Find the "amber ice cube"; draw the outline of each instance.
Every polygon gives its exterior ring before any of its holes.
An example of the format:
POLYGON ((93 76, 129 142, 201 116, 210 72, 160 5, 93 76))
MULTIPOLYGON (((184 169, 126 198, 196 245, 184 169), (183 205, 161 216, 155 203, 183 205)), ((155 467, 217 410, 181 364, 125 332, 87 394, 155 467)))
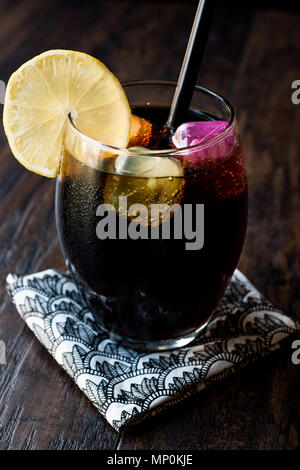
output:
POLYGON ((128 147, 137 146, 144 147, 148 146, 151 138, 152 132, 152 124, 145 119, 132 114, 132 119, 131 132, 128 147))

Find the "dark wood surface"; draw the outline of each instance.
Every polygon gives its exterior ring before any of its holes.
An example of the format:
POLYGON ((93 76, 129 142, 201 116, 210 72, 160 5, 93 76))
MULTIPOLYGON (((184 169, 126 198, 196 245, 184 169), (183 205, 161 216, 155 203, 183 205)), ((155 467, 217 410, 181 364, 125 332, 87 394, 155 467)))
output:
MULTIPOLYGON (((299 366, 291 363, 291 339, 284 348, 232 378, 199 394, 125 435, 119 435, 104 420, 87 399, 32 335, 16 312, 5 291, 5 278, 8 272, 30 273, 50 267, 64 269, 64 262, 59 247, 55 228, 53 199, 55 182, 26 171, 11 155, 1 126, 0 133, 0 297, 0 338, 6 342, 8 363, 0 370, 0 449, 295 449, 300 447, 299 366)), ((236 106, 249 176, 249 222, 247 238, 239 267, 271 301, 295 318, 300 319, 300 208, 299 193, 300 149, 299 145, 300 107, 291 103, 291 82, 300 78, 299 44, 300 11, 241 8, 236 6, 217 9, 200 77, 199 83, 227 96, 236 106)), ((132 1, 58 2, 48 0, 0 1, 0 79, 6 81, 14 70, 34 55, 51 48, 68 48, 87 52, 101 59, 121 79, 176 79, 178 74, 196 4, 185 2, 132 1)))

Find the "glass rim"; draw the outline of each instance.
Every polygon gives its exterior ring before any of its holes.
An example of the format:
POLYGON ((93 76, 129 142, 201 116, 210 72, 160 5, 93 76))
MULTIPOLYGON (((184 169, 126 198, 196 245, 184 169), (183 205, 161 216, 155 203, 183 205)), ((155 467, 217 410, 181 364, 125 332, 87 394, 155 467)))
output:
MULTIPOLYGON (((139 148, 138 152, 135 150, 125 147, 119 147, 110 145, 99 141, 89 137, 78 129, 72 117, 70 112, 68 116, 68 122, 75 133, 80 138, 87 143, 95 146, 102 150, 112 153, 119 153, 138 156, 143 156, 151 154, 156 156, 173 155, 175 156, 186 155, 187 152, 201 150, 211 146, 225 139, 232 130, 234 125, 235 116, 234 109, 230 102, 221 95, 217 93, 199 85, 195 85, 194 91, 199 91, 214 98, 225 106, 230 114, 230 119, 225 129, 212 138, 198 144, 181 148, 152 150, 147 148, 139 148)), ((122 87, 139 86, 151 86, 155 85, 166 86, 172 86, 176 88, 177 84, 175 81, 157 80, 133 80, 121 82, 122 87)))

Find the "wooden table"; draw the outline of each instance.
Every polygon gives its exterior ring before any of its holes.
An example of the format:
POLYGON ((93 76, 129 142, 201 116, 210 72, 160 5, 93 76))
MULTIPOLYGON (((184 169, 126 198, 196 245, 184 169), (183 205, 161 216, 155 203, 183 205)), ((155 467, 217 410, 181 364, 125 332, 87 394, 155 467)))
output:
MULTIPOLYGON (((33 336, 16 312, 5 291, 5 278, 8 272, 29 273, 51 267, 65 269, 56 234, 53 201, 55 182, 26 171, 12 156, 1 127, 0 138, 1 163, 0 168, 0 273, 1 277, 0 338, 5 341, 7 350, 7 365, 1 367, 0 388, 0 449, 292 449, 299 448, 300 436, 299 379, 300 366, 291 364, 291 339, 285 348, 239 374, 201 393, 126 435, 119 435, 104 420, 88 400, 33 336)), ((300 249, 299 245, 300 225, 299 177, 300 167, 299 131, 300 127, 300 107, 291 102, 291 82, 300 78, 299 44, 300 11, 241 8, 236 6, 217 9, 200 77, 199 83, 227 96, 236 106, 248 170, 250 199, 249 226, 245 247, 240 262, 240 268, 271 301, 298 320, 300 315, 300 249)), ((12 1, 0 0, 0 79, 6 81, 14 70, 28 59, 45 50, 53 48, 73 49, 87 52, 103 60, 120 79, 177 79, 196 4, 187 2, 115 1, 81 2, 42 0, 12 1)))

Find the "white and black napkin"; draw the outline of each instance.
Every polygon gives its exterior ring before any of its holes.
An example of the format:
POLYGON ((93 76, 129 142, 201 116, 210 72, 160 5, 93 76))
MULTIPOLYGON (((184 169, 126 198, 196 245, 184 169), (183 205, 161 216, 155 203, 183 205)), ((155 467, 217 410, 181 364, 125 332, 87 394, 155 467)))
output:
POLYGON ((169 407, 206 387, 212 383, 238 371, 239 369, 279 347, 279 342, 296 330, 295 322, 276 308, 264 298, 240 271, 236 270, 228 287, 204 335, 182 349, 163 352, 140 352, 123 346, 111 340, 97 329, 92 315, 68 274, 50 269, 39 273, 24 276, 8 275, 7 280, 9 291, 19 313, 41 343, 72 378, 110 424, 118 431, 131 424, 136 423, 169 407))

